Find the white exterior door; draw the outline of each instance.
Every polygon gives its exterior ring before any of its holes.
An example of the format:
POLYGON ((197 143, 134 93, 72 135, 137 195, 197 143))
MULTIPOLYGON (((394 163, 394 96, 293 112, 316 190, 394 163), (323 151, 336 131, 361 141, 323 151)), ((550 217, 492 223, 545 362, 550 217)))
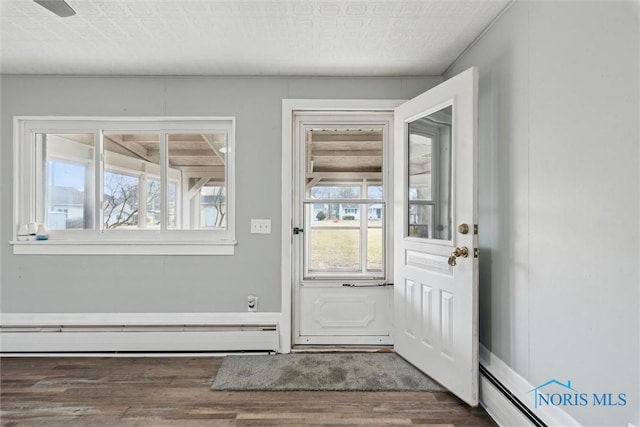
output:
POLYGON ((478 70, 474 67, 397 107, 395 111, 394 186, 394 258, 395 278, 394 294, 395 348, 396 352, 472 406, 478 405, 478 296, 476 147, 477 121, 477 90, 478 70))

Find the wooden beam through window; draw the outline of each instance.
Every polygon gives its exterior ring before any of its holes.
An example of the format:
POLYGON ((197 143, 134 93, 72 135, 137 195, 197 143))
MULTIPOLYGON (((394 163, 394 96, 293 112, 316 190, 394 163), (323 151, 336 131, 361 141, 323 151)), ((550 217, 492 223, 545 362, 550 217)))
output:
POLYGON ((213 151, 215 154, 221 161, 223 165, 226 165, 226 160, 224 156, 215 145, 213 141, 208 135, 202 134, 201 135, 201 136, 213 151))
MULTIPOLYGON (((149 154, 145 148, 140 145, 136 142, 128 141, 124 141, 122 136, 118 135, 105 135, 105 142, 111 142, 116 145, 137 157, 148 162, 158 164, 159 162, 159 157, 155 159, 151 156, 149 154)), ((159 141, 153 141, 155 142, 159 144, 159 141)))

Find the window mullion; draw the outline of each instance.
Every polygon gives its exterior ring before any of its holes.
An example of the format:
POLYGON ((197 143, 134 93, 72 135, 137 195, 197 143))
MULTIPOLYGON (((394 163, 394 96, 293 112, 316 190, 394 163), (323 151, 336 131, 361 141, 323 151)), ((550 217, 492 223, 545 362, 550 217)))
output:
MULTIPOLYGON (((361 234, 362 238, 361 251, 361 269, 363 273, 367 273, 368 259, 368 210, 369 204, 363 204, 360 209, 361 213, 361 234)), ((369 199, 368 188, 368 183, 367 178, 363 178, 362 182, 361 191, 361 197, 369 199)))
POLYGON ((101 130, 97 132, 98 137, 96 143, 96 148, 94 153, 95 175, 95 180, 94 191, 95 197, 94 199, 95 213, 94 217, 96 222, 95 228, 98 233, 104 232, 104 213, 103 209, 104 203, 104 150, 103 152, 104 145, 104 131, 101 130))
POLYGON ((87 229, 91 229, 95 230, 99 228, 99 223, 95 222, 99 220, 97 212, 101 209, 96 209, 99 204, 99 194, 96 190, 96 169, 99 169, 99 164, 96 160, 100 151, 98 145, 99 135, 99 131, 95 131, 93 134, 94 139, 93 144, 92 161, 88 163, 84 160, 85 168, 85 174, 86 178, 84 187, 86 196, 83 209, 85 210, 84 214, 85 222, 84 227, 87 229))
POLYGON ((138 182, 138 228, 142 229, 146 228, 147 210, 147 196, 148 192, 147 183, 147 166, 145 163, 143 166, 143 172, 139 175, 138 182))
POLYGON ((35 136, 35 144, 34 144, 36 159, 34 172, 34 176, 36 184, 35 201, 30 217, 30 221, 40 222, 44 223, 46 219, 46 213, 44 209, 46 205, 47 195, 48 191, 46 183, 46 178, 48 173, 48 166, 46 156, 46 141, 47 135, 43 133, 35 136))
POLYGON ((313 224, 312 211, 313 213, 313 205, 303 205, 301 206, 304 219, 302 223, 303 231, 302 239, 303 245, 303 250, 302 254, 304 263, 304 271, 303 273, 305 277, 310 275, 309 271, 311 262, 311 242, 313 230, 312 228, 313 224))
POLYGON ((29 183, 28 187, 21 191, 20 187, 15 187, 14 201, 19 205, 18 210, 15 212, 17 221, 21 224, 31 222, 35 215, 35 211, 38 199, 39 185, 35 179, 35 170, 41 166, 37 164, 35 155, 36 139, 37 137, 35 132, 28 132, 23 129, 24 136, 21 142, 18 146, 14 146, 15 154, 19 155, 18 160, 22 167, 19 175, 14 176, 14 185, 20 186, 20 182, 29 183))
POLYGON ((167 230, 169 216, 168 213, 169 206, 168 189, 168 137, 167 132, 160 132, 160 161, 159 159, 160 166, 160 229, 162 233, 167 230))
POLYGON ((197 192, 191 197, 190 202, 191 211, 190 214, 190 220, 189 229, 200 228, 200 198, 198 192, 197 192))
POLYGON ((181 204, 182 213, 181 218, 180 229, 186 229, 190 228, 191 224, 191 204, 189 196, 188 198, 189 188, 189 181, 190 177, 184 175, 184 172, 181 172, 183 177, 182 181, 181 204))

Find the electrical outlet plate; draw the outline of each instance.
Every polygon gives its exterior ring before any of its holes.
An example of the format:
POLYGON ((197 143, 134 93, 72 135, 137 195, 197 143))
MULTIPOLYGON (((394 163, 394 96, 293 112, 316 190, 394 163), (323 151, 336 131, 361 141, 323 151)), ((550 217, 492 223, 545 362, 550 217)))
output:
POLYGON ((251 219, 251 234, 271 234, 271 219, 251 219))
POLYGON ((247 308, 249 312, 257 312, 258 310, 258 299, 257 297, 253 295, 249 295, 247 298, 247 308))

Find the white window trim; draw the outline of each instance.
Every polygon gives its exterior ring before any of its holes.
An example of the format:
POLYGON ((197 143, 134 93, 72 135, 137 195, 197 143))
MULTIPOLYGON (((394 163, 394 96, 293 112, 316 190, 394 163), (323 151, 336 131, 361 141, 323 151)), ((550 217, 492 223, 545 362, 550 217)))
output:
POLYGON ((104 255, 233 255, 237 244, 235 230, 235 117, 95 117, 15 116, 13 126, 14 143, 13 230, 11 243, 14 254, 104 255), (50 232, 49 241, 18 241, 17 234, 20 224, 36 221, 35 183, 38 172, 35 167, 31 144, 24 143, 30 140, 32 132, 53 133, 71 129, 80 133, 99 129, 110 132, 123 130, 123 124, 130 124, 135 131, 173 132, 178 131, 191 131, 214 132, 223 130, 228 133, 226 179, 227 225, 225 230, 145 230, 129 230, 125 231, 111 230, 107 233, 102 233, 98 224, 95 230, 66 231, 62 233, 50 232))

